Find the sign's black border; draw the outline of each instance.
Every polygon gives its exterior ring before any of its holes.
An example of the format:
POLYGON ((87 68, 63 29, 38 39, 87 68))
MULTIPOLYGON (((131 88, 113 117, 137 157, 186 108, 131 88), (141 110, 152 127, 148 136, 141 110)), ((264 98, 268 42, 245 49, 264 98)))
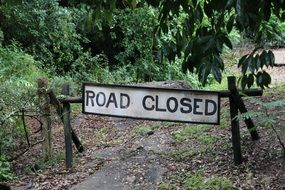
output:
POLYGON ((203 124, 215 125, 219 125, 220 123, 220 92, 218 91, 195 90, 181 89, 170 88, 154 87, 141 86, 131 85, 122 85, 110 84, 106 84, 87 82, 83 82, 82 85, 82 113, 87 114, 98 115, 114 117, 123 118, 127 118, 144 120, 159 121, 175 122, 184 123, 203 124), (153 90, 168 91, 189 92, 209 94, 214 94, 218 95, 218 118, 217 122, 212 122, 214 123, 208 122, 198 122, 186 121, 174 120, 154 119, 147 118, 141 117, 121 116, 109 114, 105 114, 95 113, 85 112, 84 106, 85 98, 85 86, 89 86, 108 87, 126 88, 133 89, 148 89, 153 90))

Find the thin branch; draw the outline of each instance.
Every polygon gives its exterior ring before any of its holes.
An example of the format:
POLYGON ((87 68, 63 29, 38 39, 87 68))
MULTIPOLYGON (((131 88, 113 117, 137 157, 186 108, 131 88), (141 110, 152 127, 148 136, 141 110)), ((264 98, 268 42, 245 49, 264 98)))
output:
POLYGON ((283 151, 283 154, 285 154, 285 146, 280 137, 278 134, 278 133, 273 125, 274 124, 270 124, 270 126, 274 132, 279 142, 282 147, 283 151))
POLYGON ((285 64, 274 64, 274 67, 281 67, 285 66, 285 64))
POLYGON ((45 141, 45 138, 43 138, 43 139, 33 144, 29 147, 17 155, 12 158, 8 159, 9 160, 6 160, 10 162, 15 160, 30 150, 32 147, 45 141))
POLYGON ((25 113, 24 115, 25 111, 26 110, 22 109, 22 116, 21 117, 23 124, 25 135, 28 145, 30 148, 30 143, 28 133, 26 128, 25 117, 25 113))
MULTIPOLYGON (((270 126, 274 132, 279 142, 279 143, 281 146, 283 150, 283 154, 285 154, 285 146, 280 137, 278 134, 278 133, 273 124, 272 122, 270 125, 270 126)), ((265 107, 265 112, 267 116, 268 118, 269 116, 268 109, 266 108, 265 107)))
MULTIPOLYGON (((29 117, 36 118, 38 116, 40 116, 40 114, 24 114, 25 117, 29 117)), ((11 116, 22 116, 22 114, 14 114, 11 116)), ((26 112, 27 112, 27 111, 26 110, 26 112)))
MULTIPOLYGON (((33 132, 35 134, 41 131, 42 130, 42 126, 43 124, 39 118, 38 119, 39 114, 24 114, 25 117, 29 117, 35 119, 39 122, 40 126, 40 127, 37 131, 33 132)), ((17 114, 12 115, 15 116, 21 116, 23 115, 17 114)))

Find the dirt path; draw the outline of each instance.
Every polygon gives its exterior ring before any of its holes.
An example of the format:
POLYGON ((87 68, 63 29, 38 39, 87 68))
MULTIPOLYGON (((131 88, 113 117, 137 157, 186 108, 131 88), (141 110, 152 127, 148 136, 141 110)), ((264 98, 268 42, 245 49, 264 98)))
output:
MULTIPOLYGON (((114 147, 108 147, 101 150, 94 151, 93 156, 100 159, 107 161, 101 169, 85 181, 71 188, 73 190, 92 190, 96 189, 105 190, 127 190, 132 189, 136 190, 145 189, 157 189, 158 186, 162 179, 162 175, 166 170, 161 164, 157 155, 164 153, 169 150, 169 136, 161 131, 154 132, 149 131, 138 138, 136 137, 114 147)), ((109 118, 110 121, 117 130, 117 135, 126 135, 130 137, 130 129, 130 125, 138 125, 137 121, 129 120, 130 119, 124 120, 113 118, 109 118), (126 134, 127 131, 129 134, 126 134)))

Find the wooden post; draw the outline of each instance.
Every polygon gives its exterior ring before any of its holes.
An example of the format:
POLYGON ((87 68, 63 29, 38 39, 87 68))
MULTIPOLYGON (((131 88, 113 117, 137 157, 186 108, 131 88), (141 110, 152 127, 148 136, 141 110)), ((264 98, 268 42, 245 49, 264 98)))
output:
MULTIPOLYGON (((63 120, 64 128, 65 144, 65 148, 66 164, 66 168, 68 168, 68 169, 72 167, 73 158, 72 157, 72 138, 70 116, 71 110, 70 103, 66 102, 64 103, 63 104, 63 120)), ((66 85, 66 84, 62 86, 62 93, 67 96, 69 95, 69 85, 66 85)))
POLYGON ((38 82, 38 92, 39 102, 40 116, 41 114, 40 119, 42 123, 42 136, 44 140, 42 144, 43 150, 43 157, 45 161, 49 160, 51 158, 52 154, 52 140, 51 135, 52 137, 51 130, 51 126, 50 109, 49 104, 50 106, 50 101, 49 96, 47 93, 48 83, 47 79, 38 79, 37 84, 38 82))
MULTIPOLYGON (((235 103, 233 97, 234 96, 232 93, 229 99, 230 103, 230 107, 231 125, 232 139, 232 143, 234 155, 234 161, 235 165, 238 165, 242 163, 241 145, 240 142, 240 133, 239 122, 237 118, 238 114, 238 107, 235 103)), ((234 77, 228 77, 228 89, 230 90, 234 88, 236 88, 236 78, 234 77)))
MULTIPOLYGON (((232 98, 235 103, 238 107, 239 111, 242 113, 246 113, 247 111, 246 107, 237 89, 236 84, 234 87, 233 85, 229 87, 229 89, 231 93, 232 98)), ((252 118, 248 118, 244 120, 251 135, 252 140, 258 140, 259 138, 259 136, 252 120, 250 119, 252 118)), ((232 80, 231 78, 230 80, 232 80)))
MULTIPOLYGON (((68 98, 66 102, 66 99, 63 99, 60 101, 57 99, 53 91, 50 89, 48 92, 50 97, 51 103, 56 109, 57 113, 60 117, 63 123, 63 106, 61 105, 61 101, 64 105, 64 103, 82 103, 82 98, 77 97, 75 98, 68 98)), ((84 148, 80 141, 78 137, 72 128, 71 126, 71 131, 73 143, 74 143, 78 151, 78 152, 82 153, 84 150, 84 148)))

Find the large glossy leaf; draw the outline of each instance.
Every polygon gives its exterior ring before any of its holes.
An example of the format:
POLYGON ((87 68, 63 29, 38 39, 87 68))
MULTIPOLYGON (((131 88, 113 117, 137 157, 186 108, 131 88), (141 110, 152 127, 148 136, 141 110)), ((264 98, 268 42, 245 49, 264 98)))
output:
POLYGON ((271 77, 266 71, 262 70, 263 71, 259 71, 256 76, 256 84, 259 86, 264 89, 264 87, 269 87, 269 85, 271 82, 271 77))
POLYGON ((263 81, 262 77, 262 73, 260 70, 256 75, 256 84, 262 88, 263 88, 262 79, 263 81))
POLYGON ((184 43, 182 35, 179 30, 178 30, 176 34, 176 45, 177 53, 178 57, 181 57, 181 53, 184 46, 184 43))
POLYGON ((214 38, 210 38, 205 44, 206 45, 201 45, 201 52, 204 54, 211 51, 211 48, 212 50, 215 45, 215 41, 214 38))
POLYGON ((257 70, 261 68, 261 65, 260 56, 258 53, 257 56, 256 54, 254 58, 255 60, 255 69, 257 70))
POLYGON ((267 87, 269 87, 269 85, 271 82, 271 77, 265 70, 262 74, 262 77, 263 81, 262 81, 264 86, 267 87))
POLYGON ((248 67, 250 72, 253 73, 255 72, 256 68, 257 59, 259 58, 255 57, 254 57, 251 55, 248 60, 248 65, 249 63, 248 67))
POLYGON ((224 68, 224 62, 220 56, 215 54, 213 55, 214 57, 214 61, 215 59, 217 63, 217 67, 219 67, 223 72, 224 68))
POLYGON ((252 58, 250 55, 243 61, 243 64, 241 66, 242 70, 242 74, 246 74, 248 68, 251 63, 250 62, 252 58))
POLYGON ((217 82, 221 83, 222 77, 221 70, 217 67, 212 67, 212 73, 216 81, 219 81, 217 82))
POLYGON ((266 52, 264 49, 260 55, 261 66, 259 67, 262 68, 265 64, 266 66, 266 58, 267 60, 266 56, 266 52))
POLYGON ((236 5, 236 9, 237 17, 236 21, 238 29, 242 31, 249 26, 249 18, 248 13, 245 8, 245 0, 237 0, 236 5))
POLYGON ((195 26, 194 28, 194 22, 192 17, 190 16, 185 20, 184 24, 186 31, 190 37, 192 34, 193 34, 195 26))
POLYGON ((234 25, 235 15, 231 15, 226 25, 227 32, 230 33, 232 30, 234 25))
POLYGON ((249 89, 254 83, 254 74, 249 74, 247 78, 247 85, 249 89))
POLYGON ((237 0, 236 5, 236 11, 239 16, 243 15, 244 13, 244 0, 237 0))
POLYGON ((221 38, 216 38, 215 42, 216 46, 217 53, 219 53, 219 55, 222 51, 223 47, 223 43, 224 43, 221 38))
POLYGON ((222 79, 222 74, 221 72, 222 68, 220 66, 223 64, 219 62, 222 60, 220 59, 216 59, 218 58, 214 57, 212 67, 211 72, 213 75, 216 81, 218 81, 220 84, 222 79))
POLYGON ((233 47, 231 42, 227 36, 223 36, 223 38, 222 39, 225 44, 228 48, 232 49, 233 47))
POLYGON ((199 68, 198 71, 198 77, 199 79, 202 83, 202 85, 205 85, 207 81, 208 75, 210 74, 211 68, 211 64, 208 60, 204 59, 202 63, 201 63, 199 68))
POLYGON ((169 46, 165 49, 167 50, 166 56, 170 62, 174 62, 175 60, 175 58, 177 54, 177 47, 175 43, 173 42, 171 42, 167 45, 169 46))
POLYGON ((202 8, 200 4, 198 4, 196 8, 195 15, 196 19, 200 22, 198 23, 201 23, 203 19, 203 12, 202 8))
POLYGON ((247 75, 243 75, 241 78, 241 81, 240 79, 242 89, 246 89, 245 88, 247 84, 247 75))
POLYGON ((244 63, 248 56, 249 55, 245 55, 239 60, 238 65, 238 67, 241 67, 244 63))
POLYGON ((272 67, 274 66, 275 62, 275 57, 272 51, 270 50, 269 49, 268 54, 270 61, 269 65, 272 67))
POLYGON ((265 54, 264 58, 265 66, 268 66, 266 67, 270 66, 271 62, 271 58, 269 53, 267 53, 264 49, 265 54))
POLYGON ((188 57, 182 64, 183 73, 184 71, 185 73, 188 69, 192 74, 194 72, 195 64, 191 58, 192 57, 188 57))

